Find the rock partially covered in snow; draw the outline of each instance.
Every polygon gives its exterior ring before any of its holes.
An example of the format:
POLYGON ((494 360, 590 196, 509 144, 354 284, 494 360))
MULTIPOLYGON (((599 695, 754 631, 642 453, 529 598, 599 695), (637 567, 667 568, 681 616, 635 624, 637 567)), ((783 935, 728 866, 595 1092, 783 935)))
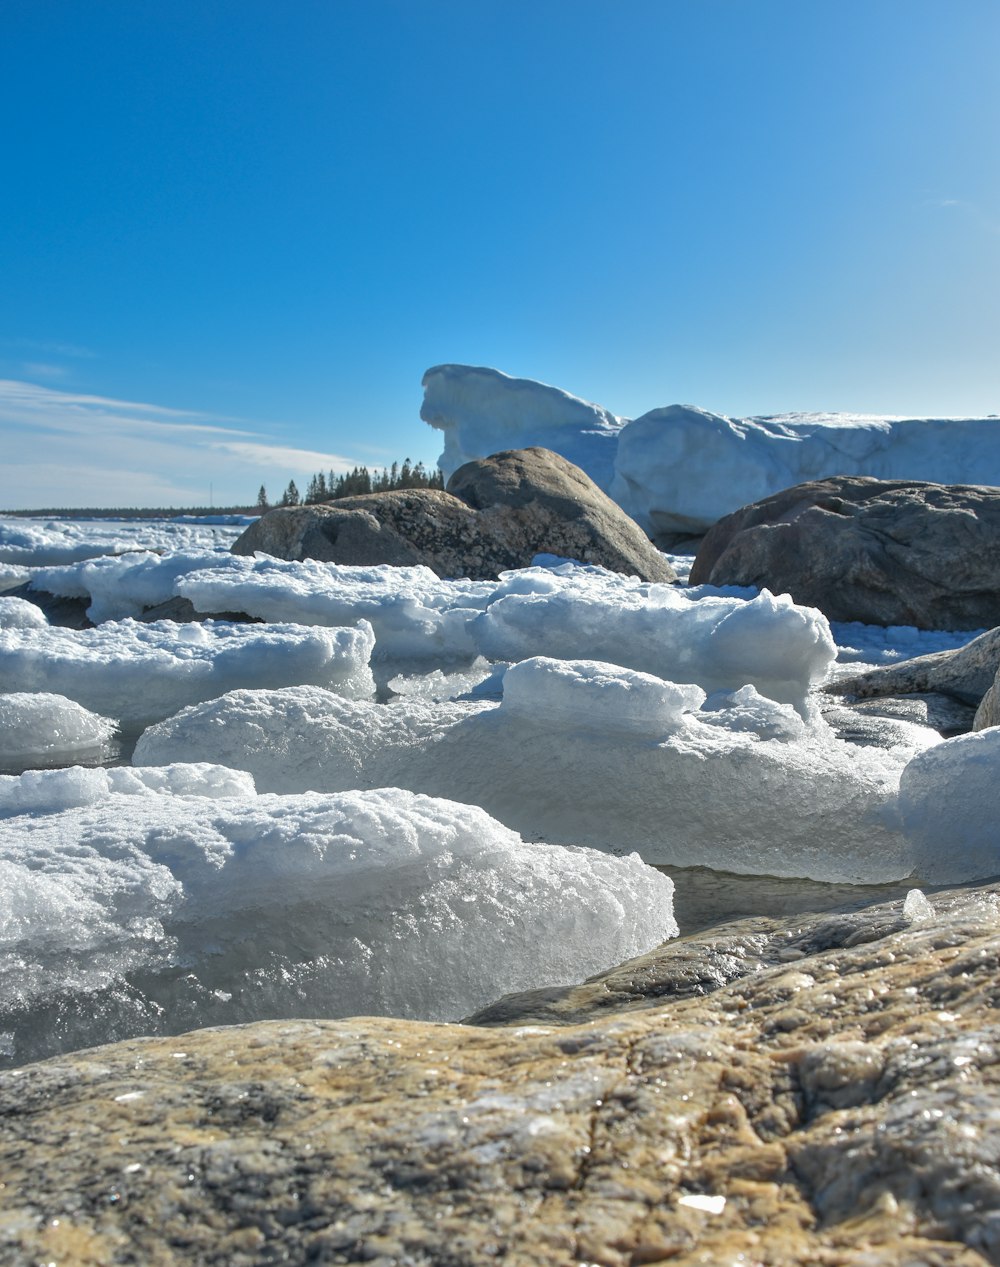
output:
POLYGON ((913 752, 856 747, 838 742, 822 721, 806 726, 791 707, 741 692, 702 713, 703 690, 611 665, 536 658, 506 670, 503 703, 435 703, 412 697, 387 705, 341 699, 315 690, 240 692, 193 707, 145 732, 133 759, 147 764, 213 756, 253 773, 261 791, 399 786, 477 805, 526 837, 617 852, 636 848, 647 862, 664 865, 699 865, 742 873, 808 877, 835 882, 874 883, 909 875, 914 866, 893 816, 900 772, 913 752))
POLYGON ((820 608, 831 620, 934 629, 978 629, 1000 625, 1000 489, 840 476, 795 486, 735 512, 710 528, 691 570, 691 584, 751 585, 789 593, 798 602, 820 608))
POLYGON ((479 809, 385 788, 379 792, 210 800, 193 796, 109 795, 100 803, 0 821, 0 1028, 15 1061, 102 1041, 114 1034, 171 1033, 200 1026, 265 1018, 385 1013, 434 1019, 457 1018, 503 993, 549 983, 569 983, 675 936, 671 882, 633 857, 617 860, 591 851, 527 845, 479 809))
POLYGON ((444 433, 444 452, 438 462, 447 480, 462 464, 502 450, 541 446, 561 454, 586 472, 605 492, 612 480, 616 440, 624 420, 597 406, 559 389, 531 380, 511 377, 495 369, 457 365, 442 365, 430 368, 423 377, 424 398, 420 418, 444 433))
POLYGON ((31 577, 30 588, 62 598, 88 599, 87 616, 94 624, 140 616, 145 609, 159 605, 175 597, 175 582, 181 575, 211 566, 226 556, 206 550, 173 552, 165 555, 150 551, 136 550, 120 556, 108 556, 75 564, 38 568, 31 577))
POLYGON ((204 700, 242 686, 281 686, 306 682, 326 686, 356 697, 374 692, 369 660, 375 639, 370 626, 361 621, 355 629, 309 629, 294 625, 244 626, 215 623, 178 625, 167 621, 143 624, 127 620, 80 631, 53 628, 0 630, 0 691, 56 692, 97 713, 119 718, 124 728, 145 726, 197 700, 204 700))
POLYGON ((15 692, 0 695, 0 770, 45 765, 66 765, 81 761, 100 761, 110 755, 116 723, 113 719, 91 712, 64 696, 45 692, 33 693, 15 692))

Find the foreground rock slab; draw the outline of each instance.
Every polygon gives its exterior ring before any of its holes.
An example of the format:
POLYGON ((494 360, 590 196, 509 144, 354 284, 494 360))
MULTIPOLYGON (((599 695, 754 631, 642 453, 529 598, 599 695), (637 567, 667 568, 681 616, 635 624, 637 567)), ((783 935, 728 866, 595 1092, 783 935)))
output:
POLYGON ((116 1044, 0 1076, 0 1259, 6 1263, 143 1264, 373 1263, 388 1264, 696 1264, 961 1265, 1000 1263, 1000 919, 996 886, 886 905, 850 915, 743 921, 669 946, 573 990, 506 1000, 504 1029, 378 1020, 273 1023, 116 1044))
POLYGON ((1000 534, 1000 488, 838 476, 797 485, 729 514, 707 532, 691 572, 691 584, 754 585, 790 593, 797 603, 819 607, 829 619, 885 625, 910 625, 925 629, 979 629, 1000 625, 1000 586, 996 563, 1000 534))

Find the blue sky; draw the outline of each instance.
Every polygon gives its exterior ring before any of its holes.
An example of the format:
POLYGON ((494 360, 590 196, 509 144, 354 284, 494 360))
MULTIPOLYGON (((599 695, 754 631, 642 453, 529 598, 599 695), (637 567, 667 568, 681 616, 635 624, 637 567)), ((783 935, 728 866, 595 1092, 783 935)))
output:
POLYGON ((252 501, 262 480, 273 494, 323 468, 435 459, 442 445, 419 417, 421 373, 441 361, 474 363, 553 383, 628 417, 676 400, 734 414, 823 409, 940 415, 1000 413, 1000 5, 994 0, 399 0, 5 0, 0 62, 4 130, 0 226, 0 507, 205 503, 252 501))

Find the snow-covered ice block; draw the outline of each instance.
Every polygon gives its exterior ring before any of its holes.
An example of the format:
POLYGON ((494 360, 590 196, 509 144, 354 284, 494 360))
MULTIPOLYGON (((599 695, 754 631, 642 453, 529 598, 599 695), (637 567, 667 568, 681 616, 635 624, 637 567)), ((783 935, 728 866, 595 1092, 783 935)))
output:
POLYGON ((54 692, 69 697, 92 711, 119 718, 125 729, 150 724, 193 702, 203 700, 243 686, 282 686, 306 682, 326 686, 352 696, 367 696, 375 689, 368 662, 375 639, 370 626, 363 622, 353 629, 306 628, 296 625, 234 625, 212 622, 179 625, 165 620, 148 624, 126 620, 79 631, 58 628, 0 630, 0 691, 54 692))
POLYGON ((245 528, 246 520, 238 524, 211 524, 190 520, 56 520, 9 518, 0 517, 0 562, 33 566, 50 566, 134 550, 227 550, 245 528))
POLYGON ((509 991, 574 982, 676 935, 670 880, 633 857, 616 859, 588 850, 529 845, 479 809, 386 788, 340 795, 264 796, 222 801, 183 797, 109 795, 104 801, 50 815, 26 815, 0 822, 0 1025, 16 1061, 126 1035, 270 1018, 383 1014, 454 1020, 509 991))
POLYGON ((37 569, 31 576, 31 588, 68 598, 90 598, 87 616, 95 623, 140 616, 144 609, 163 603, 175 596, 175 582, 180 575, 208 567, 228 556, 204 550, 175 552, 163 555, 149 551, 135 551, 119 556, 108 556, 79 563, 37 569))
POLYGON ((89 711, 63 696, 46 692, 35 693, 16 692, 0 695, 0 770, 39 765, 64 765, 80 761, 99 761, 110 755, 116 724, 114 720, 89 711))
POLYGON ((903 772, 898 795, 903 829, 920 880, 940 884, 963 882, 1000 875, 1000 728, 995 727, 949 739, 913 757, 903 772))
POLYGON ((44 613, 36 604, 17 597, 0 597, 0 629, 28 629, 46 627, 49 623, 44 613))
POLYGON ((468 621, 483 609, 496 585, 493 581, 441 580, 428 567, 350 566, 313 561, 285 561, 258 554, 254 559, 232 556, 215 566, 180 577, 175 587, 178 594, 190 600, 198 612, 241 611, 266 621, 291 620, 303 625, 336 626, 367 619, 375 629, 377 658, 420 659, 435 658, 472 660, 475 652, 468 633, 468 621))
POLYGON ((54 814, 67 809, 102 803, 112 794, 135 796, 162 795, 216 799, 257 795, 251 774, 208 762, 182 762, 147 768, 114 767, 107 769, 76 766, 54 770, 31 770, 16 776, 0 776, 0 819, 26 814, 54 814))
POLYGON ((728 710, 719 697, 711 714, 699 710, 703 692, 615 666, 537 658, 506 670, 503 703, 435 703, 412 697, 386 705, 347 700, 313 690, 239 692, 185 711, 144 733, 133 760, 151 765, 189 757, 220 760, 253 773, 260 791, 398 786, 478 805, 527 838, 592 846, 612 852, 638 850, 647 862, 855 883, 876 883, 908 875, 913 869, 894 815, 900 772, 911 754, 841 743, 820 719, 806 725, 789 709, 737 692, 728 710))
POLYGON ((655 409, 627 424, 619 435, 610 495, 652 536, 662 533, 701 533, 731 511, 794 485, 831 474, 866 475, 884 479, 919 479, 945 483, 995 483, 1000 481, 1000 418, 908 418, 853 414, 798 413, 735 419, 683 404, 655 409))
POLYGON ((423 377, 424 398, 420 417, 444 433, 444 452, 438 461, 446 480, 465 462, 506 450, 539 445, 557 452, 583 469, 605 492, 611 482, 617 437, 624 421, 601 407, 535 380, 511 377, 495 369, 457 365, 441 365, 429 369, 423 377))
POLYGON ((643 582, 595 568, 564 567, 504 573, 484 613, 472 620, 471 631, 480 652, 491 660, 518 661, 538 655, 567 659, 586 658, 622 665, 675 682, 696 683, 706 691, 735 690, 750 683, 762 694, 805 711, 809 689, 824 677, 837 654, 826 618, 816 609, 795 605, 787 595, 775 597, 765 590, 751 600, 719 596, 704 597, 693 603, 675 586, 643 582))

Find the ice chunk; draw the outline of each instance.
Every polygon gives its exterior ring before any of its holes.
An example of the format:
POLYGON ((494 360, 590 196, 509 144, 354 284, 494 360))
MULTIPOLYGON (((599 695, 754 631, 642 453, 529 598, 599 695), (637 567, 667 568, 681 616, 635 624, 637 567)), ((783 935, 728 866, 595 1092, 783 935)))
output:
POLYGON ((174 597, 176 580, 181 575, 203 568, 228 557, 203 550, 178 552, 163 555, 148 551, 136 551, 120 556, 110 556, 67 565, 36 569, 31 578, 31 588, 69 598, 91 598, 87 616, 95 623, 140 616, 144 609, 158 605, 174 597))
POLYGON ((495 369, 457 365, 441 365, 429 369, 423 377, 424 398, 420 417, 444 433, 444 452, 438 462, 446 479, 463 463, 504 450, 534 446, 546 447, 559 453, 583 469, 605 491, 611 482, 617 437, 624 421, 598 405, 594 405, 557 388, 531 380, 511 377, 495 369))
POLYGON ((336 626, 367 619, 375 629, 377 658, 427 659, 474 659, 475 651, 467 630, 469 620, 484 608, 495 587, 494 581, 441 580, 429 568, 380 565, 365 567, 332 564, 312 560, 285 561, 258 554, 254 559, 232 556, 210 569, 196 571, 180 578, 175 589, 201 612, 241 611, 264 620, 293 620, 301 625, 336 626))
POLYGON ((0 695, 0 770, 19 769, 35 765, 64 765, 79 761, 98 761, 110 755, 112 738, 116 725, 115 721, 86 710, 77 703, 63 696, 46 692, 33 693, 16 692, 0 695))
POLYGON ((528 569, 504 574, 485 612, 473 619, 471 630, 480 652, 490 659, 516 661, 540 655, 565 659, 588 658, 622 665, 675 682, 695 683, 708 692, 737 689, 750 683, 770 699, 792 704, 804 714, 809 688, 824 677, 836 654, 828 623, 818 610, 797 605, 786 595, 775 597, 765 590, 751 600, 712 596, 692 602, 678 588, 615 575, 598 568, 528 569))
POLYGON ((734 692, 718 691, 708 697, 702 707, 701 721, 722 726, 730 730, 741 730, 755 733, 762 738, 781 740, 787 742, 804 739, 807 734, 807 725, 792 706, 778 703, 763 696, 750 684, 734 692))
POLYGON ((44 613, 36 604, 17 597, 0 597, 0 629, 28 629, 48 626, 48 621, 44 613))
POLYGON ((750 698, 712 715, 696 711, 702 691, 615 666, 538 658, 506 670, 503 703, 435 703, 411 697, 385 706, 310 690, 241 692, 192 708, 147 731, 139 740, 134 760, 152 764, 192 757, 220 760, 253 773, 261 791, 398 786, 476 804, 527 838, 593 846, 612 852, 638 850, 648 862, 854 883, 874 883, 906 876, 914 869, 893 816, 900 773, 910 753, 857 747, 838 741, 822 720, 803 727, 802 738, 790 738, 778 712, 750 698), (756 716, 757 728, 746 729, 748 710, 756 716))
POLYGON ((639 738, 659 738, 679 728, 683 715, 699 708, 706 696, 698 686, 675 684, 653 676, 595 661, 565 661, 539 657, 513 665, 503 678, 503 707, 506 718, 523 718, 530 724, 543 716, 546 726, 575 732, 594 730, 606 735, 620 732, 639 738))
POLYGON ((614 859, 589 850, 529 845, 476 808, 385 788, 336 796, 262 797, 214 802, 184 797, 110 795, 102 802, 55 814, 0 821, 0 1029, 13 1034, 15 1061, 133 1033, 176 1032, 202 1025, 278 1017, 386 1014, 454 1020, 508 991, 573 982, 675 936, 671 881, 636 858, 614 859))
POLYGON ((217 764, 181 762, 148 768, 115 767, 111 769, 76 767, 54 770, 31 770, 16 776, 0 776, 0 818, 10 818, 25 814, 55 814, 67 809, 103 803, 112 794, 136 796, 164 795, 215 799, 254 796, 256 792, 253 777, 244 771, 233 770, 217 764))
POLYGON ((135 550, 227 550, 244 529, 248 519, 242 519, 236 524, 201 523, 193 519, 163 520, 71 520, 65 521, 22 518, 5 518, 0 515, 0 562, 33 566, 51 566, 135 550))
POLYGON ((1000 810, 1000 728, 991 728, 951 738, 913 757, 904 770, 900 782, 899 801, 903 830, 914 860, 916 874, 924 881, 939 884, 963 882, 1000 875, 1000 844, 996 823, 1000 810))
POLYGON ((353 696, 369 695, 374 689, 369 663, 374 637, 370 626, 361 621, 356 629, 305 628, 295 625, 246 626, 211 622, 179 625, 166 621, 143 624, 128 619, 80 631, 57 628, 0 630, 0 690, 55 691, 94 711, 119 718, 124 728, 138 727, 160 719, 186 705, 243 686, 280 686, 306 682, 323 685, 353 696))

